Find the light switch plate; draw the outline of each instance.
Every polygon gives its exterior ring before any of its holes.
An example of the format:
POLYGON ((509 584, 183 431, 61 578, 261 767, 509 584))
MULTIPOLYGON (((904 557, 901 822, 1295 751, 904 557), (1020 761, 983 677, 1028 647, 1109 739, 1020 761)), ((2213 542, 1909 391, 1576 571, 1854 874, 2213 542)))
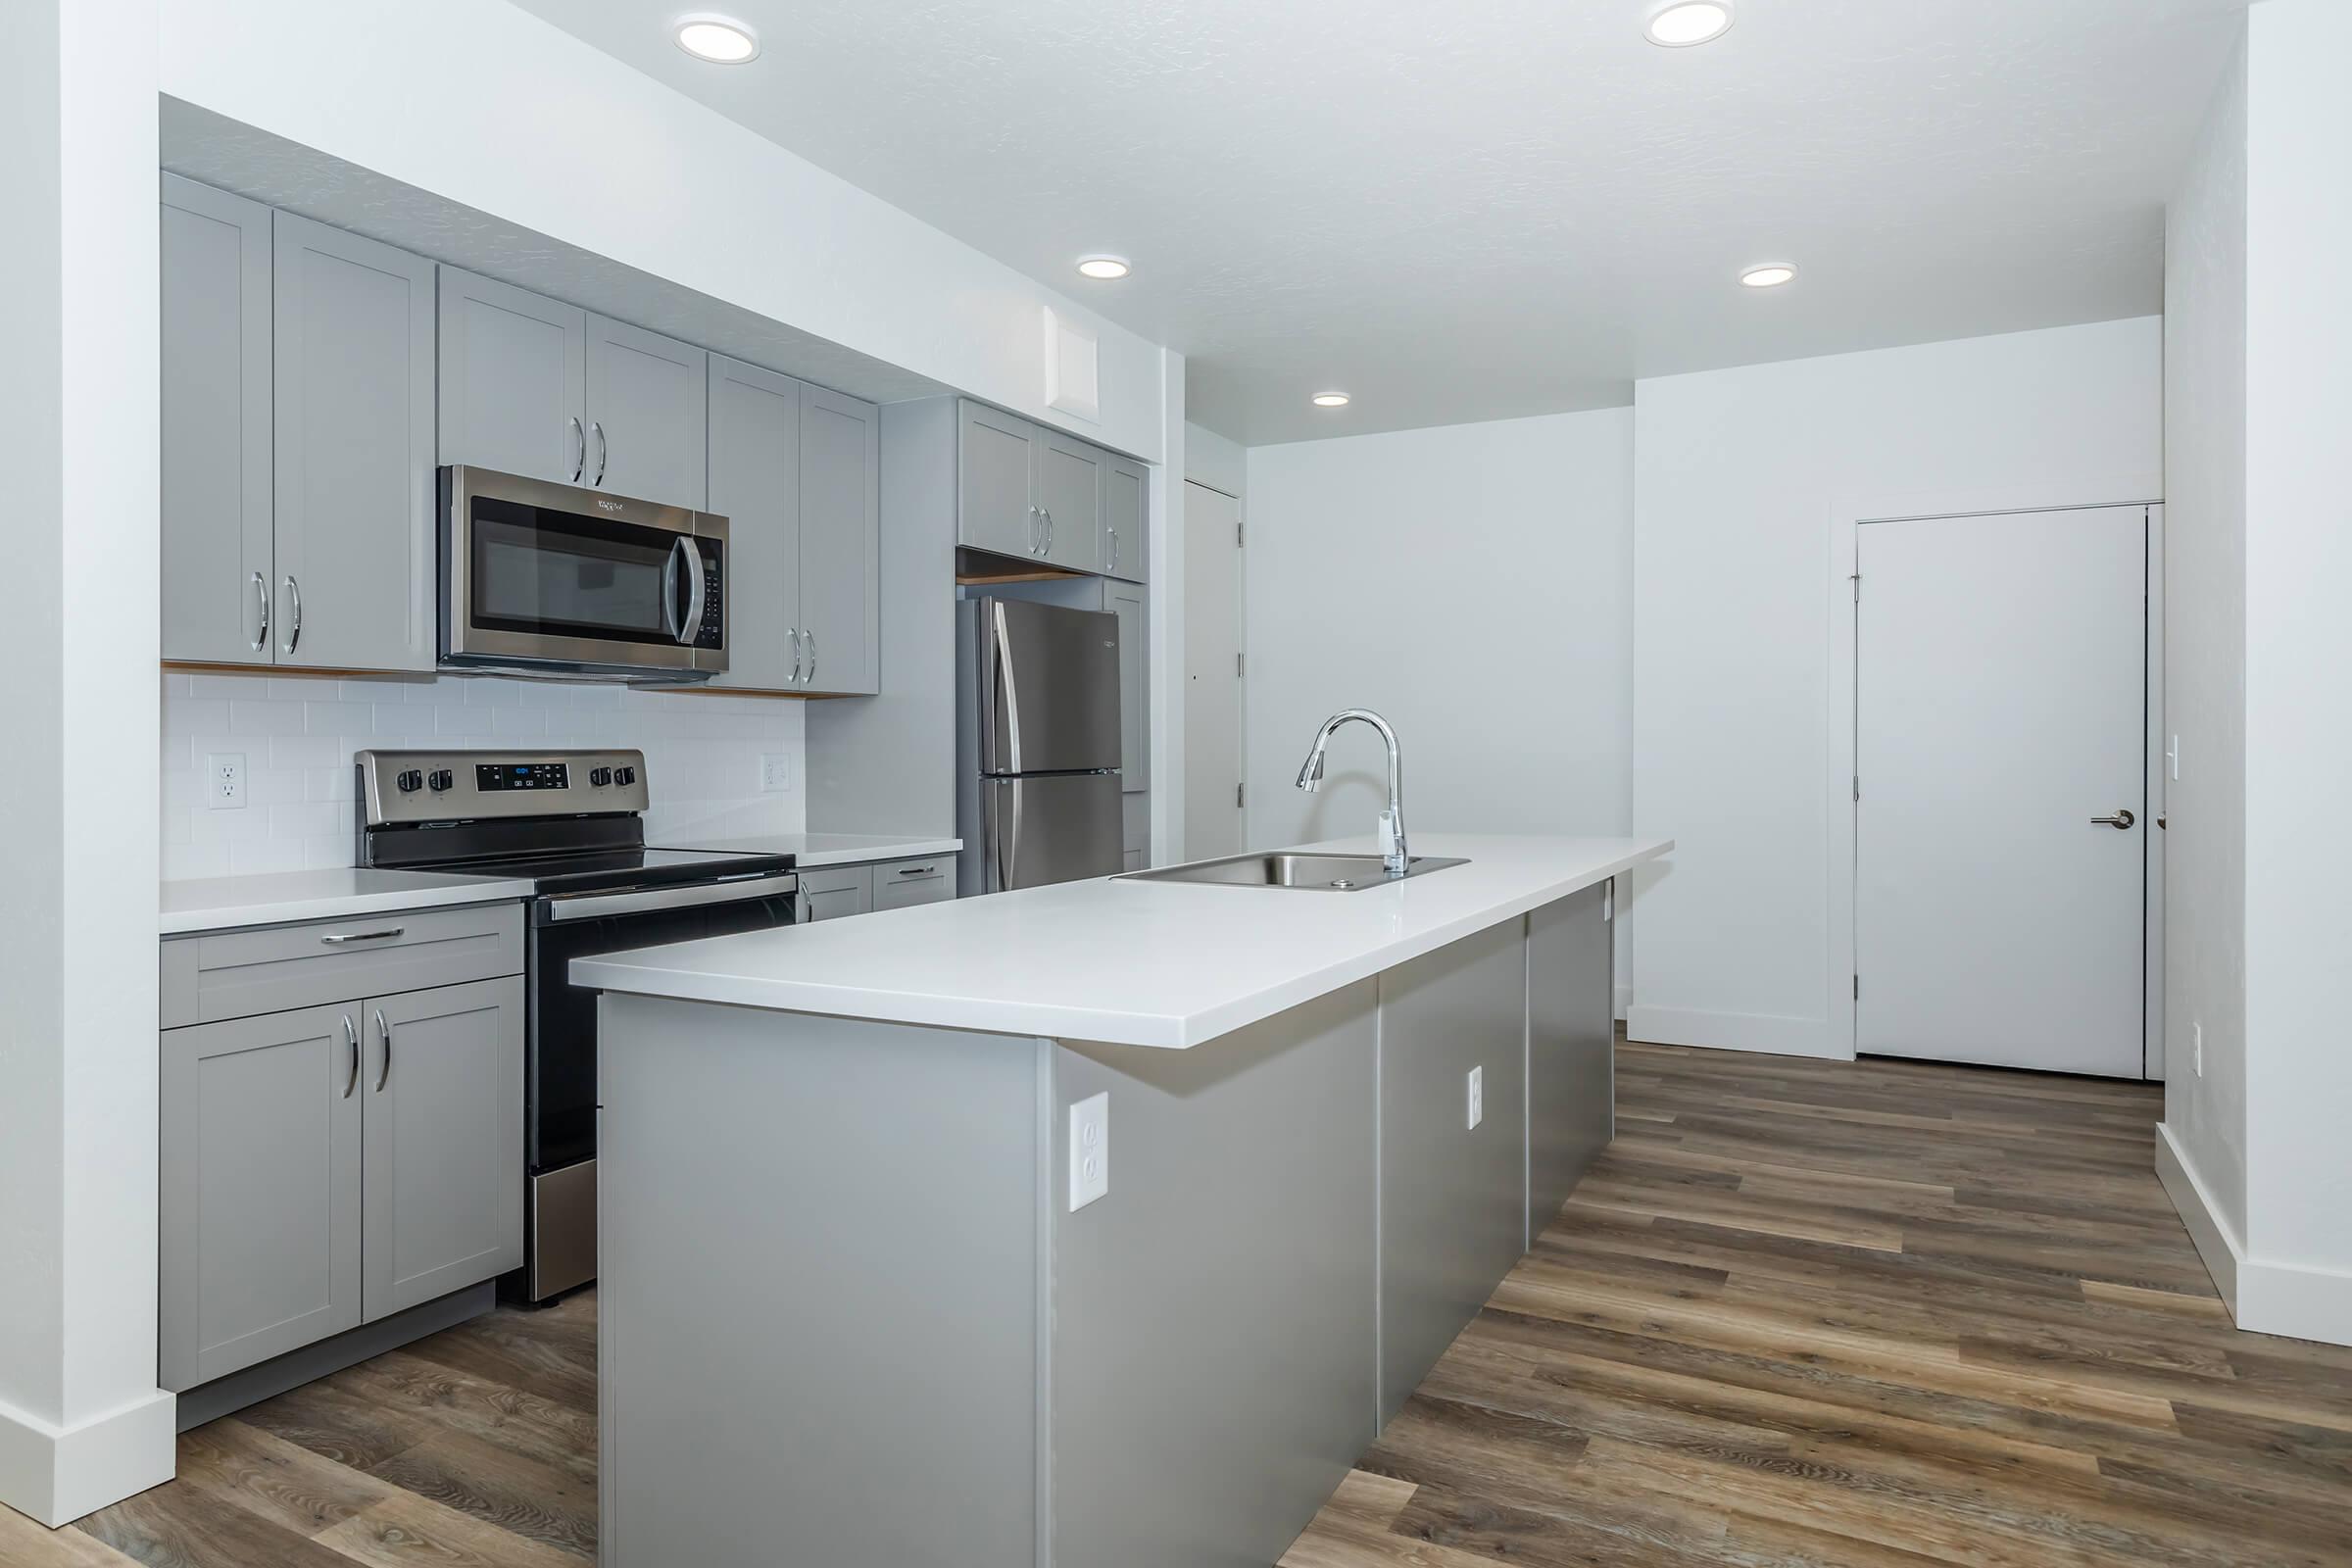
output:
POLYGON ((245 758, 243 754, 209 754, 206 759, 206 783, 207 805, 210 809, 242 809, 245 805, 245 758))
POLYGON ((1102 1093, 1068 1106, 1068 1207, 1073 1212, 1106 1196, 1108 1190, 1107 1093, 1102 1093))
POLYGON ((1483 1122, 1483 1065, 1471 1068, 1467 1076, 1467 1129, 1474 1130, 1483 1122))

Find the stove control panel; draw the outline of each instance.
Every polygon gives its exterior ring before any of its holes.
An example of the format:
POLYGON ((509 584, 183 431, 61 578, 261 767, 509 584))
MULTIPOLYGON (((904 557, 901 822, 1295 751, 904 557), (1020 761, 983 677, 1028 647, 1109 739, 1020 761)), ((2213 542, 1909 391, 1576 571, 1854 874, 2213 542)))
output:
POLYGON ((643 812, 650 805, 643 753, 633 750, 513 752, 471 751, 363 751, 355 759, 364 828, 487 819, 643 812))

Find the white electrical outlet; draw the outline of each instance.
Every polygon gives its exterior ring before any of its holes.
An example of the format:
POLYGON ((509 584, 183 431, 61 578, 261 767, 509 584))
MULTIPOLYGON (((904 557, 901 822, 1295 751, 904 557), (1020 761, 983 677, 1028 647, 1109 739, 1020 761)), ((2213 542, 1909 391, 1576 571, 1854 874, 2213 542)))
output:
POLYGON ((1475 1130, 1483 1122, 1483 1065, 1471 1069, 1467 1076, 1467 1129, 1475 1130))
POLYGON ((242 809, 245 805, 245 757, 241 754, 210 754, 206 760, 207 799, 210 809, 242 809))
POLYGON ((1107 1097, 1106 1092, 1071 1104, 1068 1110, 1068 1207, 1074 1212, 1108 1194, 1107 1097))
POLYGON ((790 754, 763 754, 760 759, 761 772, 761 790, 768 793, 787 792, 791 789, 790 754))
POLYGON ((2202 1033, 2201 1022, 2192 1022, 2192 1069, 2195 1076, 2202 1077, 2202 1033))

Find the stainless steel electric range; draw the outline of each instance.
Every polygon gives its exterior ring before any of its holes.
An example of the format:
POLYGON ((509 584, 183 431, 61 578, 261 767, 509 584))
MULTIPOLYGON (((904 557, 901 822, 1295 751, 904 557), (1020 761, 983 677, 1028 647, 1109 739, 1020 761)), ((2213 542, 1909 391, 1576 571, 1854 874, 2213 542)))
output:
POLYGON ((378 868, 439 871, 530 880, 536 892, 527 908, 526 1266, 501 1284, 510 1298, 539 1302, 594 1279, 596 1271, 596 997, 567 981, 569 961, 578 956, 790 924, 798 884, 791 856, 648 847, 642 825, 650 789, 642 752, 620 751, 363 751, 356 756, 360 865, 378 868))

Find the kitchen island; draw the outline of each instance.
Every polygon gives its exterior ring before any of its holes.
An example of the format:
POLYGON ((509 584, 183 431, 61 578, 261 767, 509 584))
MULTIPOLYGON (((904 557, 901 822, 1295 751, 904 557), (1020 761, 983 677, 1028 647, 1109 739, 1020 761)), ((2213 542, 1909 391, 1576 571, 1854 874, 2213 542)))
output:
POLYGON ((1352 892, 1104 879, 575 961, 574 982, 601 989, 603 1561, 611 1568, 680 1562, 1182 1568, 1273 1562, 1511 1265, 1611 1134, 1613 879, 1670 842, 1433 835, 1414 848, 1466 862, 1352 892))

